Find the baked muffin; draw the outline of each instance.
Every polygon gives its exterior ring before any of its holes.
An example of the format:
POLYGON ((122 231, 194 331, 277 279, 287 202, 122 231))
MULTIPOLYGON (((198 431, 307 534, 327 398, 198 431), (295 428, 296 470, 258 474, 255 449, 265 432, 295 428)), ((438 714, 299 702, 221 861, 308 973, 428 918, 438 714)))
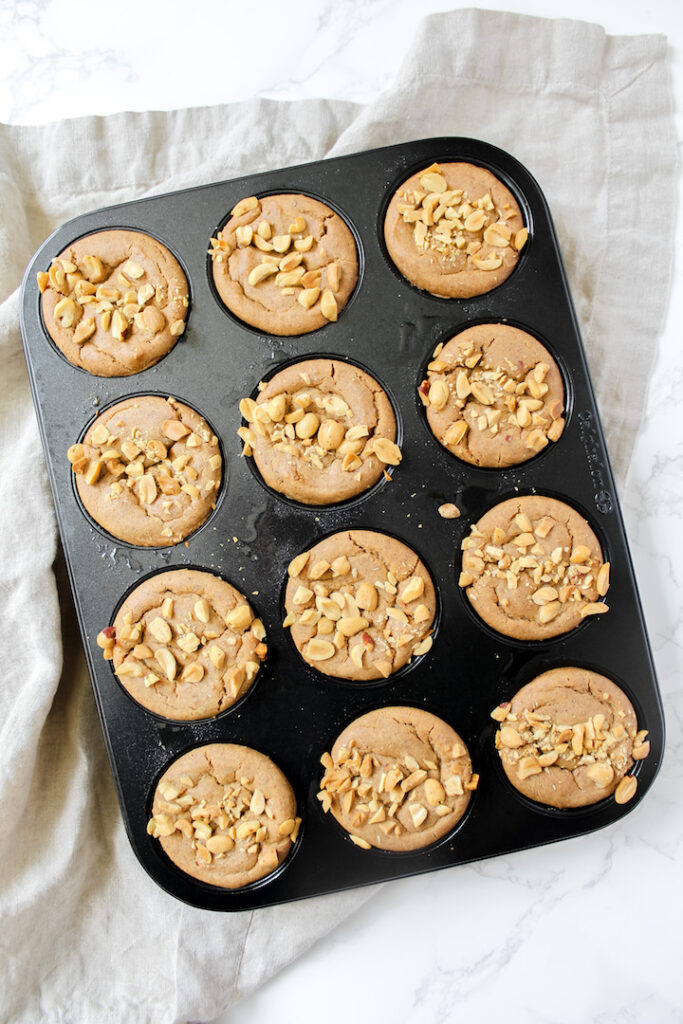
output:
POLYGON ((519 205, 510 191, 488 169, 472 164, 459 162, 434 164, 414 174, 403 183, 391 199, 385 219, 384 236, 389 255, 402 275, 419 288, 443 298, 467 298, 488 292, 506 280, 514 269, 528 236, 519 205))
POLYGON ((90 234, 70 244, 52 262, 48 272, 38 272, 43 319, 49 335, 70 362, 94 375, 112 377, 135 374, 153 365, 171 350, 184 331, 189 305, 187 280, 177 260, 165 246, 150 236, 137 231, 113 229, 90 234))
POLYGON ((528 333, 512 326, 494 323, 477 325, 466 329, 435 349, 426 378, 419 387, 419 394, 426 411, 428 423, 437 440, 453 454, 464 461, 478 466, 499 468, 523 463, 560 437, 564 428, 564 389, 560 371, 547 349, 528 333))
POLYGON ((226 889, 241 888, 270 874, 284 861, 297 838, 301 820, 296 814, 296 801, 290 784, 279 768, 265 755, 251 748, 234 744, 215 743, 194 748, 174 761, 161 777, 155 791, 148 834, 157 839, 169 859, 184 873, 203 882, 226 889))
POLYGON ((295 335, 307 333, 336 320, 354 290, 358 275, 358 260, 353 236, 342 218, 323 203, 300 193, 242 198, 231 211, 231 218, 211 243, 210 253, 215 286, 223 302, 241 320, 268 334, 295 335))
POLYGON ((325 770, 318 796, 324 811, 331 813, 358 847, 365 850, 372 848, 398 852, 418 850, 433 843, 451 831, 466 811, 472 791, 478 786, 478 775, 473 775, 470 757, 465 744, 451 726, 433 714, 411 707, 387 707, 372 711, 356 719, 339 735, 330 752, 320 758, 325 770))
POLYGON ((647 756, 649 749, 646 730, 639 730, 633 706, 623 691, 604 675, 576 667, 562 667, 545 672, 520 689, 513 699, 495 708, 491 715, 500 725, 494 740, 506 775, 515 788, 534 801, 557 808, 571 808, 588 806, 614 793, 617 802, 625 803, 636 793, 637 781, 629 772, 634 762, 647 756))
POLYGON ((598 599, 606 595, 609 585, 610 563, 604 562, 601 547, 591 527, 571 506, 543 495, 533 495, 506 500, 490 509, 462 542, 462 568, 459 581, 475 611, 491 627, 504 635, 521 640, 542 640, 563 634, 575 628, 588 616, 606 613, 609 607, 598 599))
POLYGON ((118 611, 112 625, 99 634, 97 640, 107 660, 112 660, 114 671, 126 691, 143 707, 166 718, 185 721, 214 717, 229 708, 250 688, 267 653, 264 624, 256 618, 245 597, 226 581, 210 573, 188 569, 176 569, 150 576, 127 596, 118 611))
POLYGON ((86 510, 109 534, 127 543, 149 547, 177 544, 199 527, 213 510, 221 481, 221 458, 218 440, 204 419, 193 409, 175 399, 149 395, 135 395, 105 409, 88 428, 82 441, 69 447, 67 455, 74 472, 79 495, 86 510))
POLYGON ((436 597, 432 579, 417 554, 402 542, 377 531, 353 530, 333 534, 295 557, 290 564, 285 599, 286 616, 283 626, 291 628, 292 638, 303 660, 324 674, 354 681, 363 681, 387 678, 414 658, 431 650, 436 597))
POLYGON ((244 454, 253 458, 265 482, 275 490, 294 500, 311 505, 328 505, 348 499, 368 489, 382 476, 387 467, 398 465, 402 455, 396 444, 396 421, 390 401, 377 381, 354 365, 339 360, 320 358, 291 364, 273 376, 262 388, 256 400, 245 398, 240 403, 240 410, 248 425, 240 427, 238 434, 244 442, 244 454))

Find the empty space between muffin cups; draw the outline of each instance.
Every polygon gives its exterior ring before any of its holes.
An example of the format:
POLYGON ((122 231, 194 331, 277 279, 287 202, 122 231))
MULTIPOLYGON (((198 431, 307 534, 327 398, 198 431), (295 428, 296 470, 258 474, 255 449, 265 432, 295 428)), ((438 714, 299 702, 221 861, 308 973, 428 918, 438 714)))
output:
POLYGON ((215 509, 223 478, 223 462, 218 439, 205 419, 194 409, 176 398, 143 394, 130 396, 105 408, 87 428, 81 440, 69 448, 66 454, 75 479, 75 491, 86 514, 110 536, 129 544, 144 547, 161 547, 178 544, 203 525, 215 509))
POLYGON ((601 544, 587 520, 569 504, 543 495, 535 494, 508 499, 494 506, 474 525, 461 543, 462 557, 458 582, 476 615, 495 631, 516 640, 529 641, 550 639, 573 630, 587 618, 608 613, 609 607, 603 600, 610 586, 610 563, 604 560, 601 544))
POLYGON ((402 456, 397 444, 398 428, 396 414, 386 391, 372 375, 353 363, 325 356, 290 363, 261 383, 251 397, 243 397, 239 407, 245 422, 237 432, 244 445, 242 454, 251 457, 264 484, 275 492, 301 504, 313 506, 335 505, 365 492, 400 464, 402 456))
POLYGON ((224 579, 212 573, 192 568, 177 568, 156 573, 131 589, 122 601, 111 624, 99 632, 97 642, 121 686, 134 701, 146 710, 165 719, 180 721, 195 721, 212 718, 234 707, 250 690, 267 652, 265 627, 243 594, 224 579))
POLYGON ((243 323, 267 334, 282 336, 305 334, 336 321, 351 297, 358 281, 359 263, 355 239, 343 217, 324 203, 307 195, 290 193, 243 197, 236 203, 226 224, 211 238, 209 252, 211 280, 223 305, 243 323))

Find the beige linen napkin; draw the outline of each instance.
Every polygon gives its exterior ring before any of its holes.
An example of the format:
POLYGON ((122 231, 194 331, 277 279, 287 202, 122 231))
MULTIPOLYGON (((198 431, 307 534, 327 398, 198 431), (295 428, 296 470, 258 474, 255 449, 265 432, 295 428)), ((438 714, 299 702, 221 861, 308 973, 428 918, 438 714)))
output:
POLYGON ((18 291, 24 266, 47 234, 64 220, 97 206, 255 171, 430 135, 474 135, 513 152, 540 181, 555 217, 617 473, 623 477, 643 405, 646 384, 667 302, 673 235, 676 156, 666 43, 662 37, 609 38, 598 26, 477 11, 461 11, 425 19, 393 87, 368 107, 320 100, 286 104, 261 100, 198 110, 82 119, 38 128, 0 127, 0 351, 3 387, 0 391, 2 524, 0 554, 2 680, 0 686, 0 915, 0 1016, 4 1021, 162 1023, 209 1020, 306 949, 371 894, 366 890, 250 913, 219 915, 187 908, 161 892, 138 865, 124 835, 62 568, 57 560, 62 620, 53 570, 56 548, 55 524, 18 333, 18 291))

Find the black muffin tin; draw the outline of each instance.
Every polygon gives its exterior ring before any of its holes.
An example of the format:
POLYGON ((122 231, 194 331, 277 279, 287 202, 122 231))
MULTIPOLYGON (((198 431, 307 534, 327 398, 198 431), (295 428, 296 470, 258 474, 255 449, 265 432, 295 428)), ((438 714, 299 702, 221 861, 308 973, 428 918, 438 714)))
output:
POLYGON ((235 179, 91 212, 66 223, 45 242, 28 266, 22 290, 21 328, 56 511, 93 687, 128 836, 139 861, 159 885, 180 899, 204 909, 243 910, 419 873, 581 835, 616 821, 634 808, 652 784, 662 757, 665 723, 616 492, 578 326, 553 225, 544 196, 528 171, 510 155, 478 140, 439 137, 235 179), (94 641, 99 630, 110 623, 123 596, 149 574, 186 565, 221 574, 245 594, 267 627, 268 656, 251 691, 232 709, 212 720, 183 724, 165 721, 137 706, 124 691, 94 641), (439 610, 433 650, 387 681, 354 684, 326 677, 303 663, 283 627, 283 584, 290 558, 330 533, 354 527, 390 532, 416 550, 430 571, 437 589, 439 610), (383 383, 395 407, 404 461, 368 493, 334 508, 300 506, 267 489, 241 450, 239 400, 288 361, 321 355, 354 361, 383 383), (186 543, 159 549, 140 549, 110 538, 90 520, 77 500, 66 450, 106 405, 137 393, 171 394, 204 414, 221 441, 226 475, 215 513, 186 543), (321 774, 319 758, 346 724, 368 710, 398 703, 423 708, 447 720, 466 741, 481 782, 456 830, 433 846, 408 855, 358 849, 315 799, 321 774), (117 227, 147 231, 169 247, 187 273, 192 298, 186 333, 161 363, 132 377, 99 379, 69 365, 50 340, 41 321, 37 275, 70 241, 99 229, 117 227), (574 632, 548 642, 516 642, 495 633, 476 617, 458 584, 461 540, 485 511, 505 498, 541 492, 572 504, 592 525, 612 566, 608 614, 589 618, 574 632), (521 797, 504 778, 493 743, 492 708, 542 671, 569 664, 609 675, 630 697, 652 744, 649 758, 637 764, 638 794, 624 807, 609 798, 585 810, 550 810, 521 797), (282 768, 294 787, 303 825, 291 855, 272 876, 238 891, 227 891, 190 879, 174 867, 146 831, 155 781, 176 757, 195 745, 218 741, 246 744, 266 753, 282 768), (359 260, 359 284, 337 321, 304 336, 275 338, 244 325, 223 307, 212 284, 207 245, 240 197, 280 192, 305 192, 339 211, 355 235, 359 260), (562 438, 524 465, 503 470, 477 469, 454 458, 430 435, 416 391, 435 346, 469 325, 484 321, 513 323, 545 343, 563 371, 567 395, 567 424, 562 438), (510 188, 522 207, 530 238, 512 275, 494 291, 469 300, 443 300, 416 289, 401 277, 385 253, 382 226, 389 198, 404 179, 434 161, 467 161, 487 167, 510 188), (462 518, 445 521, 436 510, 446 501, 458 504, 462 518))

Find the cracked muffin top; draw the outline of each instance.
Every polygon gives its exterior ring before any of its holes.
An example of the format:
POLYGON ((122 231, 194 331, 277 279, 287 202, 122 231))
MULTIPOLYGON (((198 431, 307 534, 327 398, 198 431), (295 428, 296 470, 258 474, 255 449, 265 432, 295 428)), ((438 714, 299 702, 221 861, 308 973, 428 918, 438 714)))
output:
POLYGON ((264 627, 242 594, 226 581, 209 573, 186 568, 156 574, 135 588, 124 600, 111 626, 104 629, 96 638, 105 658, 111 661, 117 678, 133 699, 148 710, 170 719, 187 721, 213 717, 230 708, 251 686, 267 653, 264 627))
POLYGON ((289 577, 285 597, 286 617, 283 625, 291 628, 292 639, 304 660, 324 674, 356 681, 388 678, 412 659, 428 652, 432 645, 432 629, 436 607, 436 595, 431 576, 415 551, 397 539, 375 531, 352 530, 333 534, 294 558, 289 566, 289 577))
POLYGON ((325 812, 329 811, 348 833, 353 843, 362 849, 376 848, 404 852, 428 846, 451 831, 466 811, 472 791, 477 788, 479 777, 474 774, 466 745, 449 724, 434 715, 418 708, 397 706, 376 709, 354 720, 340 734, 329 753, 322 754, 321 762, 325 770, 318 797, 325 812))
POLYGON ((204 419, 194 410, 176 399, 149 395, 130 397, 108 408, 91 424, 81 442, 71 446, 66 453, 76 477, 78 493, 87 512, 111 535, 128 543, 148 547, 177 544, 200 526, 214 507, 222 476, 222 461, 217 438, 204 419))
POLYGON ((396 422, 392 406, 385 392, 374 378, 354 365, 331 359, 313 359, 290 364, 263 385, 256 399, 244 398, 239 408, 248 424, 237 431, 245 445, 244 454, 253 458, 265 482, 275 490, 297 501, 312 505, 332 504, 353 497, 373 485, 389 467, 398 465, 402 455, 396 444, 396 422))
POLYGON ((260 197, 252 196, 241 199, 232 209, 231 218, 212 241, 209 253, 212 261, 213 279, 220 298, 233 313, 246 323, 266 333, 278 335, 296 335, 310 332, 336 320, 352 293, 358 277, 358 260, 353 236, 342 218, 323 203, 302 194, 282 194, 260 197))
POLYGON ((108 377, 134 375, 154 364, 170 351, 184 331, 189 305, 187 280, 178 262, 168 249, 154 238, 137 231, 105 230, 88 235, 70 244, 54 259, 48 271, 38 273, 37 280, 42 294, 41 305, 45 327, 55 343, 70 362, 94 375, 108 377))
POLYGON ((169 859, 186 874, 208 884, 228 889, 238 889, 271 874, 285 860, 298 837, 302 819, 296 815, 296 799, 289 781, 271 759, 257 750, 237 744, 213 743, 193 748, 173 762, 159 780, 147 829, 149 835, 158 840, 169 859))
POLYGON ((587 617, 607 613, 608 605, 599 599, 607 594, 610 580, 610 563, 604 561, 600 543, 586 520, 571 506, 544 495, 531 495, 507 500, 493 507, 471 529, 470 535, 462 540, 462 564, 459 581, 474 609, 483 620, 500 633, 519 640, 541 640, 560 635, 574 629, 587 617))
POLYGON ((634 762, 647 757, 650 749, 647 730, 639 729, 634 708, 625 693, 610 679, 598 673, 574 666, 554 668, 538 676, 519 690, 510 701, 500 704, 490 715, 500 725, 494 740, 505 772, 513 786, 532 800, 558 808, 589 806, 613 794, 617 803, 626 803, 636 794, 637 780, 630 772, 634 762))
POLYGON ((558 441, 564 428, 564 387, 559 369, 547 349, 527 332, 509 325, 492 323, 468 328, 435 349, 428 367, 427 378, 419 385, 419 396, 425 408, 429 426, 440 443, 460 459, 474 465, 497 468, 524 463, 546 447, 550 441, 558 441))

